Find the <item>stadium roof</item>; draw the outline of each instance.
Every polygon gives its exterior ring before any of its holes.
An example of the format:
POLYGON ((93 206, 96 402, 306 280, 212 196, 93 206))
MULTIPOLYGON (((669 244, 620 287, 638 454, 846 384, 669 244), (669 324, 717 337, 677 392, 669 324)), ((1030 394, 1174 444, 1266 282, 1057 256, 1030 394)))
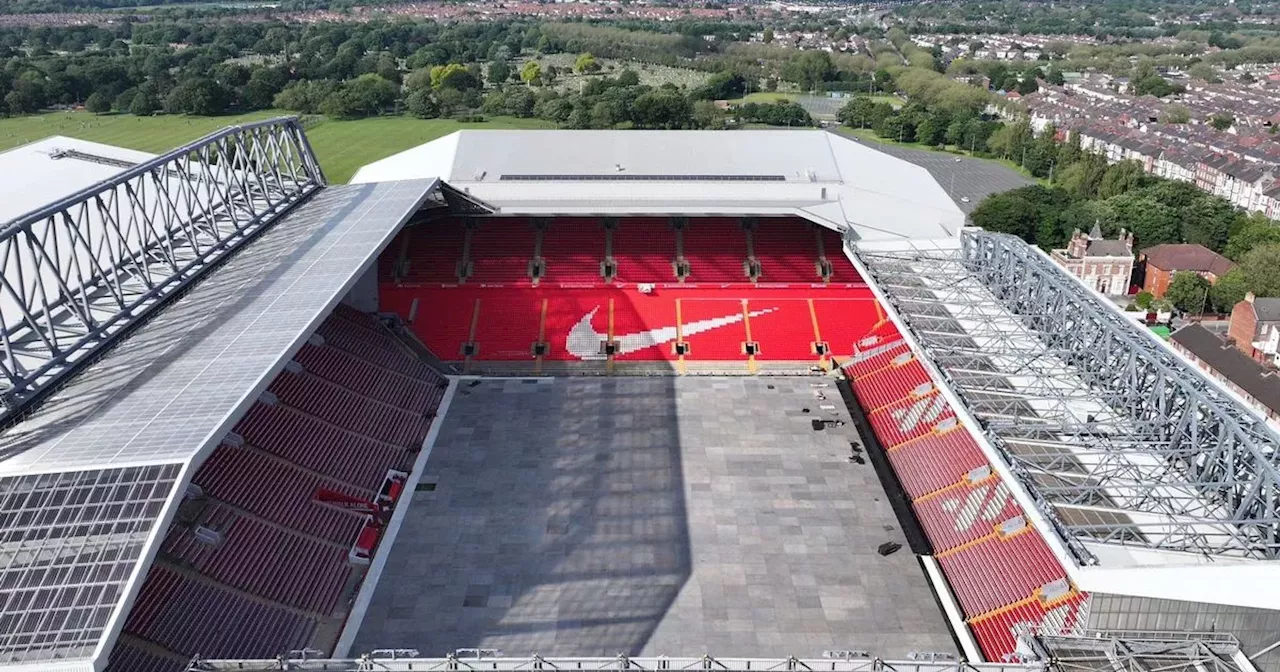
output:
POLYGON ((967 230, 958 239, 858 244, 853 256, 904 335, 919 352, 953 408, 1068 568, 1076 584, 1085 590, 1267 608, 1280 604, 1280 475, 1273 460, 1280 438, 1238 398, 1201 374, 1196 367, 1037 250, 1010 236, 967 230))
POLYGON ((838 134, 814 130, 706 131, 540 131, 463 130, 365 166, 353 178, 354 183, 436 176, 498 208, 499 214, 526 215, 799 215, 838 230, 852 229, 856 240, 954 236, 964 222, 964 215, 926 169, 884 154, 838 134))
MULTIPOLYGON (((157 301, 102 354, 94 353, 0 434, 0 669, 100 670, 195 470, 410 217, 422 207, 447 207, 457 196, 437 180, 331 187, 309 180, 314 195, 295 197, 288 209, 274 208, 251 244, 242 247, 168 302, 157 301)), ((218 184, 214 176, 248 180, 266 192, 277 165, 264 147, 279 148, 302 136, 294 121, 276 120, 255 126, 229 129, 173 154, 160 157, 75 196, 92 200, 115 187, 111 181, 132 184, 158 172, 176 180, 175 157, 185 157, 186 189, 217 188, 220 196, 208 202, 232 201, 236 184, 218 184), (230 155, 205 149, 226 139, 236 143, 260 175, 244 175, 251 165, 235 161, 231 173, 218 173, 216 163, 201 163, 212 154, 230 155)), ((302 170, 311 162, 304 140, 292 149, 305 155, 302 170)), ((183 271, 184 280, 201 274, 200 269, 183 271)))
POLYGON ((152 154, 61 136, 53 136, 42 140, 0 152, 0 175, 4 175, 4 180, 0 180, 0 222, 7 222, 76 191, 120 173, 132 166, 154 158, 152 154))

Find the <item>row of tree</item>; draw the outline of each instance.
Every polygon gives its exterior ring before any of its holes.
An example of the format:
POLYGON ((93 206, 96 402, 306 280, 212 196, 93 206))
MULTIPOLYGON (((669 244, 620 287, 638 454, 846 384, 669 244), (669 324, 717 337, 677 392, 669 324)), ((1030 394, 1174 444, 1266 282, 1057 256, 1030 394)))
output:
POLYGON ((1280 296, 1280 275, 1273 270, 1280 267, 1280 227, 1263 215, 1242 213, 1225 200, 1201 190, 1194 185, 1147 175, 1139 163, 1125 160, 1110 165, 1103 156, 1082 150, 1077 140, 1059 142, 1053 127, 1036 137, 1025 123, 1004 126, 993 135, 988 144, 1007 158, 1021 155, 1023 165, 1035 175, 1052 179, 1049 186, 1033 185, 990 196, 971 213, 972 224, 990 230, 1014 234, 1047 250, 1064 246, 1074 230, 1088 231, 1098 225, 1106 236, 1114 237, 1123 229, 1133 233, 1138 249, 1166 243, 1198 243, 1237 262, 1240 266, 1208 291, 1208 283, 1198 276, 1177 278, 1178 285, 1169 298, 1182 310, 1198 310, 1201 305, 1227 311, 1249 291, 1261 296, 1280 296))

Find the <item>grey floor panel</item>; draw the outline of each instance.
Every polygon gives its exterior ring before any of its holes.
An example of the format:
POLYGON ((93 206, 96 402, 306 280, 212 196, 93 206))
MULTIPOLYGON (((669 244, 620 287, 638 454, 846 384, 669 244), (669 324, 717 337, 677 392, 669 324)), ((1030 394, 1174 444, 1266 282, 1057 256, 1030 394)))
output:
POLYGON ((898 659, 913 651, 956 651, 917 561, 906 548, 885 558, 875 551, 885 540, 906 544, 872 467, 848 462, 849 441, 857 437, 835 389, 820 378, 658 378, 487 380, 461 386, 444 421, 423 480, 437 487, 415 493, 353 649, 417 648, 422 656, 440 656, 461 648, 498 648, 506 655, 609 656, 617 655, 817 656, 828 649, 860 649, 898 659), (810 427, 813 417, 839 418, 847 424, 818 432, 810 427))

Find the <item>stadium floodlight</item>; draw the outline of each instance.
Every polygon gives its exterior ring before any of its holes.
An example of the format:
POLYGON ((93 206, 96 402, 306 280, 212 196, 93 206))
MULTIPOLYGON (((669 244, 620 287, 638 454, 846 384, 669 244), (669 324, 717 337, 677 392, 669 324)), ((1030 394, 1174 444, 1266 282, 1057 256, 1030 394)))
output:
POLYGON ((204 273, 325 185, 323 174, 296 118, 277 118, 225 129, 140 165, 0 226, 0 410, 0 423, 9 420, 57 384, 60 379, 138 325, 152 309, 180 293, 204 273))
POLYGON ((990 445, 995 449, 1083 565, 1097 562, 1084 542, 1138 546, 1217 556, 1274 559, 1280 556, 1280 471, 1275 464, 1280 438, 1262 419, 1055 264, 1047 256, 1013 236, 966 229, 958 241, 928 247, 921 243, 856 248, 853 252, 921 349, 924 359, 946 381, 990 445))

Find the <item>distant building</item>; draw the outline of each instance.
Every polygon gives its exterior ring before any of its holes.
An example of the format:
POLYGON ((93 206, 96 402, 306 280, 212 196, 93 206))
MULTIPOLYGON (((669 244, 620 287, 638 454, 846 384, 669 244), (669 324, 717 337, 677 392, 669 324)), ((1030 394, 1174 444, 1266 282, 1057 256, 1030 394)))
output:
POLYGON ((1170 339, 1173 347, 1194 361, 1207 373, 1244 398, 1247 403, 1272 423, 1280 422, 1280 380, 1271 369, 1251 359, 1208 330, 1197 324, 1192 324, 1183 327, 1173 334, 1170 339))
POLYGON ((1056 263, 1100 293, 1113 296, 1122 296, 1127 293, 1134 266, 1133 249, 1133 235, 1122 229, 1118 239, 1111 240, 1103 238, 1100 228, 1096 223, 1090 234, 1086 235, 1079 230, 1075 230, 1066 248, 1053 250, 1051 256, 1056 263))
POLYGON ((1231 314, 1228 335, 1237 349, 1246 355, 1260 362, 1275 363, 1280 339, 1280 298, 1258 298, 1249 292, 1244 300, 1234 306, 1231 314))
POLYGON ((1138 264, 1143 277, 1142 288, 1157 298, 1163 297, 1168 288, 1174 273, 1181 271, 1195 272, 1213 284, 1229 271, 1235 267, 1234 263, 1221 255, 1201 245, 1195 244, 1161 244, 1141 250, 1138 256, 1138 264))

